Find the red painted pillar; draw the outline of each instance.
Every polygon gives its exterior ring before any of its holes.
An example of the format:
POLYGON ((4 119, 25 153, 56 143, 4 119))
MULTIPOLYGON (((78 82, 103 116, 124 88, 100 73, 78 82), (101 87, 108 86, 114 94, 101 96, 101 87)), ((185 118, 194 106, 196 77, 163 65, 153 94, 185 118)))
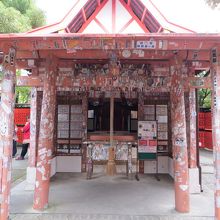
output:
POLYGON ((36 159, 37 141, 37 131, 36 127, 37 123, 37 92, 36 88, 32 88, 31 93, 31 106, 30 123, 30 145, 29 152, 28 163, 28 167, 35 167, 36 165, 36 159))
POLYGON ((34 203, 33 208, 38 210, 42 210, 48 207, 48 203, 49 193, 50 177, 51 165, 52 153, 54 141, 54 123, 55 115, 56 93, 56 70, 52 67, 56 65, 53 59, 47 61, 47 66, 44 80, 43 95, 41 115, 40 128, 39 136, 38 151, 36 173, 36 179, 34 197, 34 203))
POLYGON ((0 112, 0 166, 0 220, 8 220, 9 212, 10 195, 11 179, 11 175, 12 153, 13 138, 14 126, 14 112, 15 90, 15 82, 16 70, 14 66, 6 65, 3 69, 3 74, 4 74, 1 87, 2 87, 1 99, 0 112))
MULTIPOLYGON (((83 142, 87 140, 87 124, 88 116, 87 118, 88 112, 88 99, 87 92, 86 91, 83 97, 82 96, 82 101, 83 117, 83 126, 84 132, 83 130, 82 140, 83 142)), ((82 146, 82 167, 81 171, 83 172, 86 172, 87 156, 87 146, 88 145, 84 144, 82 146)))
POLYGON ((183 74, 181 70, 183 68, 177 64, 171 66, 172 83, 171 88, 171 107, 172 129, 172 136, 173 150, 174 172, 175 198, 175 209, 179 212, 189 212, 189 184, 188 163, 187 143, 186 134, 185 108, 184 95, 184 89, 182 83, 183 83, 182 76, 183 74))
POLYGON ((212 76, 212 112, 213 116, 212 121, 213 141, 213 149, 214 159, 215 179, 215 207, 215 216, 217 220, 219 220, 220 218, 220 137, 220 87, 220 65, 216 63, 217 64, 213 64, 212 71, 211 70, 212 76))
POLYGON ((190 149, 189 155, 190 157, 189 162, 190 168, 197 168, 197 146, 196 144, 197 140, 197 136, 196 119, 196 96, 195 89, 190 89, 189 94, 189 105, 190 123, 190 134, 189 138, 190 138, 189 144, 190 142, 189 151, 190 149))
POLYGON ((189 165, 190 163, 190 106, 189 95, 189 91, 185 91, 184 93, 185 109, 186 126, 186 130, 187 142, 188 160, 189 160, 188 163, 189 165))

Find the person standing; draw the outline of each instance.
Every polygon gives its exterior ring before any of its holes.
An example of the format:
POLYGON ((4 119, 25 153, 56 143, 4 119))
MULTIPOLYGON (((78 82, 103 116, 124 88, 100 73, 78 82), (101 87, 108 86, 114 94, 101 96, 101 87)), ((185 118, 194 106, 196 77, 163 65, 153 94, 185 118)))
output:
POLYGON ((17 152, 17 141, 18 139, 17 134, 18 128, 15 123, 14 127, 13 140, 13 146, 12 157, 14 158, 17 152))
POLYGON ((21 155, 17 158, 15 159, 18 160, 24 160, 24 158, 28 150, 29 145, 30 141, 30 119, 31 118, 27 117, 27 121, 25 125, 22 129, 23 135, 23 141, 21 155))

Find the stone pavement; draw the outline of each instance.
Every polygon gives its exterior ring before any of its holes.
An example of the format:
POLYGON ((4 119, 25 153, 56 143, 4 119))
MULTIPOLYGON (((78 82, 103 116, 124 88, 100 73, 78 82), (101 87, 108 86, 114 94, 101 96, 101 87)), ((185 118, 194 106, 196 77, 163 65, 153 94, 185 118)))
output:
MULTIPOLYGON (((146 175, 140 176, 140 181, 132 180, 127 180, 125 176, 107 177, 104 175, 96 175, 93 179, 88 181, 83 174, 57 174, 51 181, 49 208, 41 213, 32 209, 33 197, 33 192, 24 190, 26 185, 25 181, 18 184, 12 189, 11 206, 11 220, 48 220, 52 219, 59 220, 209 220, 214 219, 214 198, 213 193, 214 185, 212 152, 201 151, 201 164, 203 172, 203 193, 191 195, 191 211, 187 214, 179 214, 174 209, 174 201, 173 180, 167 175, 160 175, 161 180, 159 183, 153 175, 146 175)), ((20 161, 23 165, 20 165, 21 171, 25 166, 25 161, 20 161)))
POLYGON ((87 215, 83 215, 65 214, 16 214, 18 215, 13 215, 11 216, 11 220, 212 220, 215 218, 211 217, 195 217, 191 216, 189 217, 173 216, 141 216, 121 215, 91 215, 93 214, 87 215))
POLYGON ((201 149, 200 152, 200 163, 202 170, 202 187, 204 191, 210 190, 210 191, 214 192, 214 173, 213 156, 213 152, 209 150, 201 149))
MULTIPOLYGON (((12 165, 12 188, 21 182, 25 180, 26 176, 26 169, 28 162, 26 158, 26 160, 18 161, 14 159, 13 158, 12 165)), ((19 150, 20 152, 20 149, 19 150)))

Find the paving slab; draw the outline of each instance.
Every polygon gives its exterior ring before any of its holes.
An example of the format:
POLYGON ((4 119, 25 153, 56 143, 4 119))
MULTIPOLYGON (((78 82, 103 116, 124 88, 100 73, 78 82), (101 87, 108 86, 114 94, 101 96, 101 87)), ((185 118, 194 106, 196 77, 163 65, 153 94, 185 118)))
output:
POLYGON ((83 215, 63 214, 16 214, 18 215, 13 215, 11 216, 11 220, 212 220, 215 218, 211 217, 192 217, 194 216, 187 217, 179 216, 181 215, 175 216, 139 216, 119 215, 83 215))
POLYGON ((20 214, 34 214, 33 217, 39 218, 39 214, 45 214, 41 216, 42 220, 46 214, 45 219, 49 216, 55 216, 58 220, 60 214, 66 215, 66 219, 74 219, 74 216, 85 216, 86 219, 94 215, 99 219, 103 219, 103 216, 110 220, 113 213, 114 215, 114 219, 126 219, 126 215, 131 219, 138 219, 150 217, 153 219, 163 219, 168 217, 171 219, 179 218, 188 219, 202 219, 202 216, 212 220, 214 214, 214 198, 212 190, 207 190, 200 194, 191 195, 191 208, 190 213, 181 215, 174 210, 174 198, 173 181, 171 177, 167 175, 160 175, 160 181, 157 181, 154 175, 144 175, 140 176, 140 181, 132 180, 128 180, 125 175, 119 175, 112 177, 97 174, 92 180, 86 180, 86 174, 58 173, 51 180, 49 208, 43 212, 40 213, 32 209, 33 199, 33 192, 27 191, 24 190, 26 185, 25 181, 19 184, 12 189, 11 204, 11 216, 14 217, 17 213, 17 219, 20 214))
POLYGON ((160 175, 161 181, 157 181, 153 175, 140 175, 140 181, 132 180, 128 180, 125 175, 118 175, 114 177, 109 177, 102 174, 98 174, 94 175, 92 180, 86 180, 86 174, 58 173, 51 179, 49 205, 48 209, 40 213, 32 208, 33 200, 33 191, 25 191, 26 182, 24 181, 27 163, 27 160, 21 161, 17 161, 13 160, 13 180, 16 180, 12 189, 10 217, 11 220, 48 220, 52 219, 59 220, 209 220, 214 219, 214 189, 213 160, 212 152, 202 150, 201 157, 201 164, 203 172, 203 193, 199 194, 190 195, 190 200, 191 208, 190 213, 184 214, 177 213, 174 208, 174 196, 173 179, 168 175, 160 175))

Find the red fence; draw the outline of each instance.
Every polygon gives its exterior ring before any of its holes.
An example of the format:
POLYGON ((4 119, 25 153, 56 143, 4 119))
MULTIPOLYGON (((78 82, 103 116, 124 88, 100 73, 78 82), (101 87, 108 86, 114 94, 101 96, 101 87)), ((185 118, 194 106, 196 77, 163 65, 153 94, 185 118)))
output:
POLYGON ((212 119, 211 112, 206 112, 204 116, 206 117, 204 117, 205 121, 205 125, 204 129, 207 130, 211 130, 212 128, 212 119))
POLYGON ((200 148, 204 148, 213 149, 212 134, 212 117, 211 112, 199 112, 198 119, 199 133, 198 138, 199 136, 199 146, 200 148))
POLYGON ((205 138, 204 140, 205 136, 205 132, 203 131, 199 131, 199 138, 198 136, 199 142, 199 146, 200 148, 204 148, 205 146, 205 140, 204 142, 205 138))

